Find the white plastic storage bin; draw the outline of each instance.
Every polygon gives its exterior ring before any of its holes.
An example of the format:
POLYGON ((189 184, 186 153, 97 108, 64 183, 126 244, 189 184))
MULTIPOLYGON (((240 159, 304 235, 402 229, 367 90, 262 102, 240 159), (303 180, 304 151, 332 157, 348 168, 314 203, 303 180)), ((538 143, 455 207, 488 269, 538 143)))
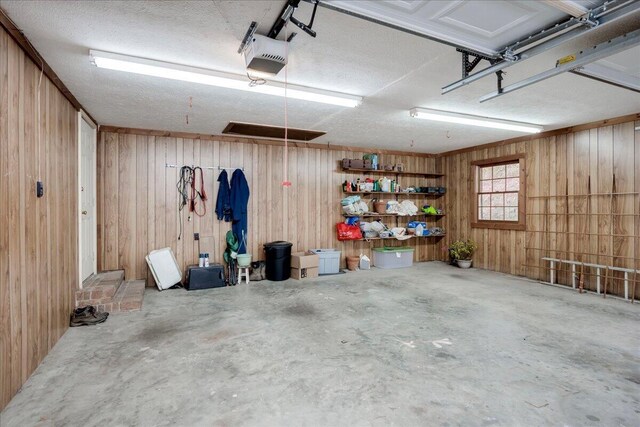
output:
POLYGON ((409 247, 385 247, 381 248, 373 248, 373 265, 376 267, 386 269, 411 267, 413 263, 413 259, 414 249, 409 247))
POLYGON ((341 251, 338 251, 332 248, 333 249, 312 249, 311 251, 319 256, 319 275, 336 274, 340 272, 340 267, 341 251))

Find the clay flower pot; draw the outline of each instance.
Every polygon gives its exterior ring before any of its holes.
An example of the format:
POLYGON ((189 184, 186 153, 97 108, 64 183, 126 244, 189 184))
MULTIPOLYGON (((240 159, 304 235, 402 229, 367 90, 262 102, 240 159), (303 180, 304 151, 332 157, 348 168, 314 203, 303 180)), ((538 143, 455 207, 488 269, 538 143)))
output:
POLYGON ((468 269, 466 268, 470 268, 472 264, 472 260, 457 260, 457 263, 458 267, 468 269))

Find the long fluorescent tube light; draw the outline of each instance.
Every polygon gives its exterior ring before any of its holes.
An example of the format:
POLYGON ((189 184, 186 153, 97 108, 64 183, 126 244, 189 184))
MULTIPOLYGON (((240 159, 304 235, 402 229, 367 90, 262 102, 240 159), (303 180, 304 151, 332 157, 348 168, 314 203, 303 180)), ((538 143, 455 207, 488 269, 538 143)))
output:
MULTIPOLYGON (((264 94, 285 97, 284 83, 269 81, 265 84, 250 86, 246 76, 175 64, 94 50, 90 50, 89 54, 92 61, 97 67, 169 79, 227 88, 264 94)), ((295 85, 287 84, 286 96, 290 98, 335 105, 346 107, 355 107, 361 103, 363 97, 295 85)))
POLYGON ((542 126, 519 122, 503 120, 478 116, 429 109, 417 108, 410 109, 410 116, 415 118, 452 123, 508 130, 529 133, 539 133, 545 129, 542 126))

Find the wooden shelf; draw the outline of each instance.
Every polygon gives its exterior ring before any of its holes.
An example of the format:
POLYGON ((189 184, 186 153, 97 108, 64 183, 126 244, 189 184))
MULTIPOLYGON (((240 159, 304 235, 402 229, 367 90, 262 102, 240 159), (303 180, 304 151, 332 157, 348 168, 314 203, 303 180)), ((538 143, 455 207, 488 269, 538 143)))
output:
POLYGON ((434 198, 438 198, 444 196, 444 193, 430 193, 408 192, 375 192, 355 191, 349 192, 343 191, 344 194, 350 194, 373 195, 382 195, 405 196, 424 196, 434 198))
POLYGON ((445 216, 445 214, 437 214, 437 215, 421 213, 421 214, 410 215, 406 215, 390 214, 363 214, 355 215, 343 214, 344 217, 353 217, 366 218, 389 217, 405 218, 418 217, 433 217, 440 218, 445 216))
POLYGON ((387 171, 389 170, 380 170, 353 168, 343 168, 341 172, 348 173, 377 174, 381 174, 403 176, 416 176, 428 178, 440 178, 445 176, 441 173, 426 172, 422 172, 404 171, 400 172, 395 170, 387 171))
MULTIPOLYGON (((368 238, 356 239, 353 241, 363 241, 382 240, 397 240, 396 238, 394 237, 388 237, 384 238, 378 237, 374 237, 372 238, 368 238)), ((412 238, 437 238, 444 237, 447 235, 445 234, 440 234, 438 235, 427 235, 419 236, 411 235, 412 238)), ((406 241, 410 239, 405 239, 407 240, 399 240, 397 241, 406 241)))

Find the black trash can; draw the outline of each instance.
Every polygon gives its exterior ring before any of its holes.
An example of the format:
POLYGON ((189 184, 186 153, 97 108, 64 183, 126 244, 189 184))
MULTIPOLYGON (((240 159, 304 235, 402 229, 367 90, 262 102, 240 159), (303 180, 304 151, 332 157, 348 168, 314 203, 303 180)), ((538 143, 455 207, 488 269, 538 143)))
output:
POLYGON ((291 253, 292 243, 283 241, 275 241, 264 245, 264 249, 266 257, 266 279, 272 281, 282 281, 290 278, 291 258, 291 253))

